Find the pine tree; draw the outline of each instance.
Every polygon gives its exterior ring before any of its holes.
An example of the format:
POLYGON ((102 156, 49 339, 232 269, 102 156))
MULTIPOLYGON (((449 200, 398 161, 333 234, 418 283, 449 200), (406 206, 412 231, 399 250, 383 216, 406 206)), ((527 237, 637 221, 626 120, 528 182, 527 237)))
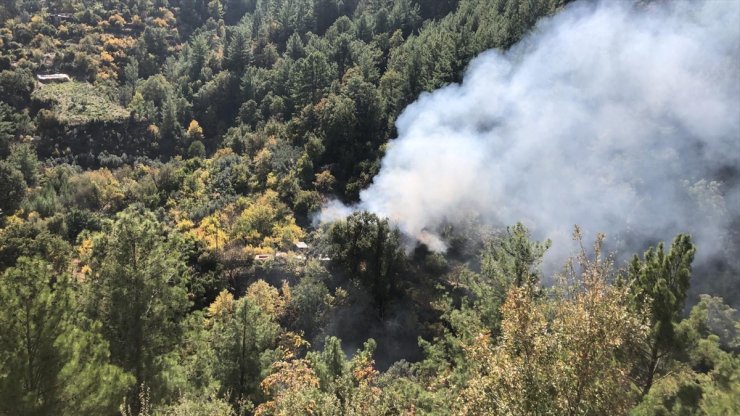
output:
POLYGON ((684 304, 691 274, 691 265, 696 250, 689 235, 680 234, 674 240, 668 253, 664 252, 663 243, 648 249, 641 260, 636 254, 629 267, 627 281, 631 288, 634 308, 648 307, 647 323, 652 330, 644 352, 644 366, 638 371, 643 395, 649 394, 654 378, 660 370, 659 365, 667 359, 677 347, 677 341, 674 329, 679 320, 684 304))
POLYGON ((0 218, 14 213, 19 207, 26 193, 26 185, 24 179, 23 174, 12 165, 6 161, 0 160, 0 195, 2 195, 2 199, 0 199, 0 218))
POLYGON ((35 186, 37 182, 39 161, 34 149, 29 143, 19 143, 11 146, 11 153, 8 159, 8 161, 12 164, 21 172, 26 183, 30 187, 35 186))
POLYGON ((54 274, 51 265, 41 260, 22 257, 0 277, 0 304, 4 305, 0 312, 0 414, 17 415, 87 415, 113 414, 134 378, 109 363, 108 345, 99 334, 81 328, 68 276, 54 274))
POLYGON ((103 324, 102 333, 110 343, 112 362, 135 375, 137 386, 145 385, 154 389, 152 393, 155 401, 165 383, 159 377, 165 367, 163 357, 172 351, 179 341, 180 333, 180 321, 188 307, 187 294, 183 287, 187 271, 185 263, 164 237, 161 226, 150 212, 139 213, 134 209, 127 209, 117 215, 115 222, 93 242, 94 259, 92 263, 93 277, 87 286, 87 310, 89 315, 103 324))
POLYGON ((320 52, 312 52, 307 57, 299 59, 291 68, 289 81, 291 89, 291 97, 296 108, 301 108, 308 104, 315 104, 322 98, 333 77, 335 70, 333 66, 329 63, 325 55, 320 52))
POLYGON ((474 306, 479 312, 482 323, 496 335, 500 321, 500 309, 509 290, 513 288, 526 288, 536 291, 540 278, 539 266, 545 253, 551 245, 550 239, 540 243, 530 240, 530 233, 523 224, 518 223, 514 226, 508 227, 506 234, 487 243, 481 254, 481 271, 480 275, 469 274, 468 285, 475 296, 474 306))
POLYGON ((398 285, 405 262, 405 256, 400 245, 400 235, 398 230, 392 228, 387 219, 380 219, 376 215, 366 212, 359 212, 351 215, 345 220, 333 224, 328 233, 331 247, 331 257, 343 270, 347 275, 356 278, 369 289, 382 318, 384 309, 398 285))
POLYGON ((305 57, 305 52, 303 43, 298 33, 294 32, 290 37, 287 42, 286 49, 286 54, 290 59, 296 60, 305 57))
POLYGON ((279 326, 253 302, 246 297, 234 301, 230 294, 223 292, 218 303, 233 305, 225 310, 214 305, 210 309, 211 313, 210 344, 213 349, 216 359, 212 366, 215 378, 220 381, 222 393, 229 395, 232 403, 237 404, 246 400, 254 401, 260 392, 261 373, 270 362, 263 362, 266 351, 275 347, 279 326))
POLYGON ((224 58, 225 67, 237 74, 242 74, 249 64, 251 59, 250 40, 249 38, 250 34, 244 27, 237 27, 234 31, 227 45, 224 58))

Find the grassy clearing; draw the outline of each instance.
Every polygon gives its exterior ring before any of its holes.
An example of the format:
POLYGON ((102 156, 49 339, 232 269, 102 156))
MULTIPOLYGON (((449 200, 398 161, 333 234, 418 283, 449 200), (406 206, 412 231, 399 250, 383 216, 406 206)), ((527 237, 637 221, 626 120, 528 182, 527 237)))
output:
POLYGON ((112 121, 124 119, 130 115, 129 111, 109 99, 92 85, 87 83, 73 82, 41 85, 34 92, 32 97, 44 103, 50 103, 53 110, 60 121, 70 124, 81 124, 93 121, 112 121))

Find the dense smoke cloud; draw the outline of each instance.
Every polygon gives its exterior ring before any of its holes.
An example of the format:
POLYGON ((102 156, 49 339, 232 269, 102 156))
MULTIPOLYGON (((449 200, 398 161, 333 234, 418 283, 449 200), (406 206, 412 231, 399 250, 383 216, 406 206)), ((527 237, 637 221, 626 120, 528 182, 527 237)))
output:
POLYGON ((421 96, 397 120, 398 138, 391 143, 371 186, 362 192, 359 205, 347 208, 334 201, 321 214, 324 221, 360 208, 391 218, 404 233, 442 251, 446 244, 435 234, 442 224, 457 222, 474 212, 495 226, 524 222, 539 237, 553 237, 555 247, 566 245, 574 224, 580 224, 586 233, 604 232, 625 251, 642 251, 647 241, 671 239, 678 232, 691 232, 699 245, 700 256, 716 255, 732 220, 739 218, 740 204, 740 1, 718 1, 703 3, 669 2, 636 6, 627 2, 577 3, 539 25, 532 35, 506 53, 489 50, 472 61, 462 82, 421 96))

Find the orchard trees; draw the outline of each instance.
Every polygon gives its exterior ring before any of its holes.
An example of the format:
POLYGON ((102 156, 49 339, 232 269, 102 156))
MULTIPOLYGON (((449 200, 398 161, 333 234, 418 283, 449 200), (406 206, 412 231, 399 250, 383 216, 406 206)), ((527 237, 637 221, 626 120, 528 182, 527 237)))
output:
POLYGON ((281 202, 278 195, 275 191, 269 189, 253 200, 238 200, 238 205, 244 203, 246 205, 235 220, 232 232, 232 237, 244 241, 250 250, 269 250, 278 249, 287 250, 291 248, 295 242, 303 238, 305 232, 295 224, 295 219, 290 213, 285 204, 281 202))

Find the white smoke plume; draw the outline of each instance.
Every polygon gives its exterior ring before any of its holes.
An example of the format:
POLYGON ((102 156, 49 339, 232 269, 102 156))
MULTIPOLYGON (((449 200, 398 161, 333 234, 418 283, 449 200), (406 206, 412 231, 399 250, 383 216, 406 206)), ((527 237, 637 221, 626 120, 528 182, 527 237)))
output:
POLYGON ((623 248, 641 252, 645 238, 669 240, 678 232, 691 232, 705 256, 718 250, 731 220, 740 216, 740 1, 717 1, 704 2, 663 2, 637 6, 627 1, 573 4, 559 14, 540 23, 529 37, 506 53, 488 50, 471 62, 461 84, 453 84, 422 96, 397 119, 398 138, 390 143, 379 172, 356 206, 346 207, 335 201, 322 211, 322 220, 333 220, 359 208, 388 217, 404 232, 438 251, 446 246, 436 233, 442 224, 456 223, 472 212, 494 225, 507 225, 522 221, 539 237, 553 238, 555 245, 568 245, 573 224, 580 224, 587 235, 600 231, 622 241, 623 248))

